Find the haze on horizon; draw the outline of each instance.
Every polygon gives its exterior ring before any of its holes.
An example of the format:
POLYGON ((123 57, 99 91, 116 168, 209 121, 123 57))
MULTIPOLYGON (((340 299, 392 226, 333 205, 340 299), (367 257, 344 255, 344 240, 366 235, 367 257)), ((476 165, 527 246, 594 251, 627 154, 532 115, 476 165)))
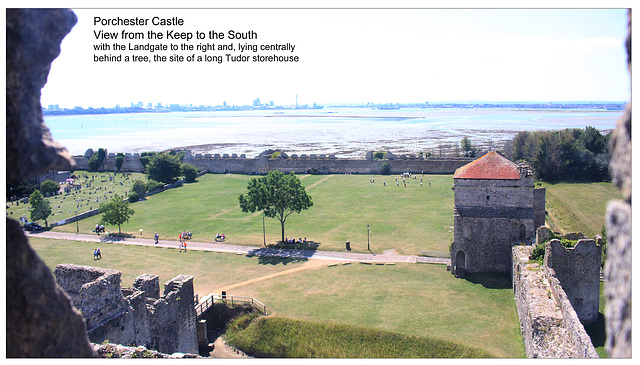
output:
POLYGON ((630 97, 630 79, 626 66, 625 42, 627 23, 626 9, 347 9, 83 9, 75 11, 79 21, 62 43, 60 56, 53 62, 47 83, 42 91, 42 106, 57 104, 62 108, 127 106, 141 100, 144 104, 249 105, 255 99, 280 105, 295 105, 297 94, 299 104, 423 103, 461 101, 516 102, 628 101, 630 97), (177 17, 185 19, 183 30, 254 30, 258 35, 257 44, 295 44, 299 63, 152 63, 148 64, 98 63, 93 61, 95 39, 93 17, 177 17))

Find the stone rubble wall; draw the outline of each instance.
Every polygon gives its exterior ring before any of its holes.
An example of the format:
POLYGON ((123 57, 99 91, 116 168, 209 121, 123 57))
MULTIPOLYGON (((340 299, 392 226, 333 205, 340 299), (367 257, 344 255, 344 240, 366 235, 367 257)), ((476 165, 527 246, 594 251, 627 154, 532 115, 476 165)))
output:
POLYGON ((525 353, 528 358, 599 358, 577 315, 557 278, 548 276, 544 269, 538 263, 530 262, 530 256, 534 246, 514 246, 512 250, 512 271, 513 289, 525 347, 525 353))
MULTIPOLYGON (((375 160, 371 157, 366 159, 339 159, 332 155, 303 154, 271 158, 265 154, 254 158, 248 158, 243 154, 239 155, 235 154, 193 154, 187 150, 183 162, 192 164, 200 171, 207 171, 211 173, 223 173, 228 172, 246 174, 265 174, 270 171, 277 170, 287 173, 292 171, 298 173, 342 173, 379 174, 381 164, 385 161, 389 163, 392 173, 401 173, 405 172, 439 174, 452 174, 458 168, 474 160, 470 158, 427 158, 412 156, 391 157, 384 160, 375 160)), ((138 172, 145 172, 139 160, 140 156, 138 153, 126 153, 121 171, 138 172)), ((109 152, 99 170, 102 171, 116 171, 116 154, 109 152)), ((77 170, 89 170, 89 158, 85 155, 72 156, 77 170)))
POLYGON ((133 288, 120 288, 121 272, 114 270, 87 266, 69 265, 58 265, 54 271, 57 283, 69 294, 75 307, 81 311, 87 323, 87 332, 91 342, 100 343, 105 341, 127 345, 136 344, 165 353, 180 352, 198 354, 198 345, 196 331, 196 317, 192 276, 180 275, 165 283, 164 295, 159 295, 159 288, 152 285, 158 285, 158 276, 143 274, 135 280, 133 288), (141 288, 150 291, 148 295, 141 288))
POLYGON ((581 322, 586 325, 597 321, 599 313, 599 297, 601 256, 602 248, 592 239, 579 239, 574 248, 564 248, 558 239, 554 239, 545 244, 545 271, 549 279, 558 282, 558 286, 562 288, 581 322))

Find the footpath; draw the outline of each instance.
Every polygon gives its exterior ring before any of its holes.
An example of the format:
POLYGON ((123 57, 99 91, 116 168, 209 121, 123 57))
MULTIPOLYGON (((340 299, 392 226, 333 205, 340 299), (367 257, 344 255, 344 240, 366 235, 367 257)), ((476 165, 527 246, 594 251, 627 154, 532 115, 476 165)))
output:
MULTIPOLYGON (((449 264, 450 259, 430 257, 420 257, 413 255, 399 255, 393 250, 386 250, 382 254, 327 251, 320 251, 285 249, 267 248, 254 246, 234 245, 222 243, 212 243, 187 240, 187 250, 194 250, 223 252, 241 254, 252 256, 267 256, 306 259, 312 259, 357 262, 411 263, 449 264)), ((156 245, 153 239, 108 237, 107 235, 83 234, 45 231, 43 232, 25 232, 28 237, 34 237, 92 242, 117 243, 117 244, 174 248, 178 248, 178 241, 161 240, 156 245)))

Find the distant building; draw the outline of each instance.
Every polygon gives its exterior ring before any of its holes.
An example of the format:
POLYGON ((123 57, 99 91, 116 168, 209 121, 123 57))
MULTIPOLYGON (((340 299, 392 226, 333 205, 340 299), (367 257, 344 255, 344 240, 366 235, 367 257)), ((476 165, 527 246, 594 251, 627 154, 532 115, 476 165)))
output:
POLYGON ((536 228, 544 223, 544 205, 545 193, 544 189, 534 189, 533 169, 525 165, 519 166, 495 152, 489 152, 476 160, 457 169, 454 175, 454 241, 451 247, 451 272, 457 276, 463 276, 467 273, 488 272, 510 273, 511 267, 511 247, 515 244, 530 244, 534 241, 536 228), (535 214, 542 209, 542 217, 535 214))
POLYGON ((258 99, 257 97, 254 101, 253 99, 253 105, 254 107, 258 106, 257 107, 261 106, 260 101, 259 97, 258 99))

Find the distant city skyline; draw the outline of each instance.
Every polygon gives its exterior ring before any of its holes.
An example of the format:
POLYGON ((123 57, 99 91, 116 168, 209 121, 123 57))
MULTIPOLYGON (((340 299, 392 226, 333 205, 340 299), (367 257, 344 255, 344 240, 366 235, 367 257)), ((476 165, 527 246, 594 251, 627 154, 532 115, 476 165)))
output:
MULTIPOLYGON (((53 62, 48 81, 42 91, 42 107, 58 104, 60 108, 129 106, 133 102, 141 101, 145 104, 250 105, 256 99, 280 105, 395 103, 425 103, 476 101, 497 102, 564 102, 587 101, 624 102, 630 98, 630 84, 624 45, 627 21, 626 9, 384 9, 162 9, 77 9, 78 23, 62 43, 60 56, 53 62), (253 31, 258 35, 256 40, 232 41, 236 44, 295 44, 295 52, 272 51, 255 54, 298 55, 300 60, 295 63, 152 63, 145 64, 94 62, 94 56, 111 52, 94 51, 93 45, 98 43, 93 30, 115 31, 126 27, 93 26, 94 16, 105 18, 165 18, 178 17, 184 20, 185 26, 168 28, 184 31, 253 31)), ((149 26, 136 29, 163 32, 167 27, 149 26)), ((199 51, 179 52, 183 56, 213 54, 199 51)), ((171 41, 196 45, 207 41, 192 41, 171 41)), ((171 52, 150 53, 169 56, 171 52)))

